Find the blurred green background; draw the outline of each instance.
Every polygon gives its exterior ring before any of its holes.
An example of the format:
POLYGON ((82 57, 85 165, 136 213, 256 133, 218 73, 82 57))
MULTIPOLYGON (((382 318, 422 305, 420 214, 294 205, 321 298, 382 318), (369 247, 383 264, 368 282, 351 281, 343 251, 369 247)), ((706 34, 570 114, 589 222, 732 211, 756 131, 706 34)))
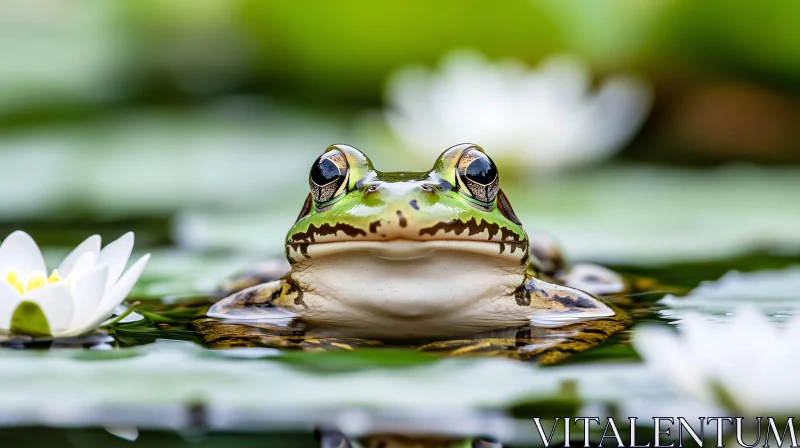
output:
MULTIPOLYGON (((46 244, 72 244, 97 231, 113 236, 129 228, 138 231, 140 246, 178 246, 182 249, 251 251, 266 255, 281 253, 282 237, 307 194, 306 175, 311 162, 329 143, 344 142, 361 148, 382 170, 427 169, 439 152, 408 142, 434 140, 436 130, 399 132, 386 118, 414 89, 392 96, 391 79, 407 66, 421 65, 439 73, 451 52, 469 50, 483 55, 485 67, 500 67, 510 57, 532 74, 551 55, 569 54, 585 68, 563 74, 588 77, 578 96, 589 98, 609 79, 632 73, 648 90, 640 113, 630 115, 630 135, 608 149, 606 155, 545 172, 536 168, 576 152, 604 132, 602 123, 584 128, 582 140, 565 148, 539 144, 536 154, 526 153, 524 140, 539 141, 534 131, 507 146, 477 140, 501 165, 503 184, 527 226, 556 235, 574 257, 624 262, 713 257, 756 250, 794 250, 800 248, 799 207, 794 197, 800 181, 800 33, 796 30, 800 4, 786 0, 759 4, 744 1, 612 0, 601 2, 526 0, 491 2, 464 0, 381 2, 353 0, 295 2, 251 0, 200 1, 192 0, 15 0, 3 2, 0 19, 0 237, 21 227, 46 244)), ((494 109, 526 108, 492 93, 478 76, 455 94, 457 108, 491 118, 494 109)), ((580 118, 577 107, 557 115, 547 126, 566 129, 580 118)), ((540 90, 560 99, 558 75, 540 90)), ((460 122, 441 140, 458 144, 460 122)), ((439 111, 437 123, 463 116, 439 111)), ((424 104, 413 111, 424 121, 428 111, 424 104)), ((504 136, 503 124, 487 131, 504 136)), ((419 96, 437 97, 433 91, 418 90, 419 96)))
MULTIPOLYGON (((228 274, 283 253, 283 238, 308 194, 307 173, 312 162, 331 143, 347 143, 362 149, 382 171, 427 170, 445 147, 470 140, 483 146, 500 166, 501 184, 527 230, 552 233, 570 259, 602 262, 623 272, 655 277, 665 284, 692 287, 732 270, 755 271, 797 264, 800 251, 800 2, 725 0, 508 0, 501 2, 466 0, 371 2, 364 0, 0 0, 0 241, 17 228, 29 232, 54 261, 92 233, 100 233, 106 243, 130 230, 136 231, 136 250, 154 254, 132 296, 156 307, 177 306, 185 296, 208 296, 228 274)), ((144 422, 158 429, 193 428, 197 398, 207 398, 213 429, 226 429, 240 423, 287 422, 287 409, 298 408, 301 423, 323 415, 306 411, 351 406, 379 409, 410 403, 413 409, 509 409, 552 396, 564 398, 563 385, 579 380, 582 403, 601 404, 622 415, 669 415, 687 399, 671 393, 640 364, 617 364, 636 357, 625 336, 590 353, 572 366, 595 370, 534 369, 528 364, 493 359, 445 360, 420 370, 371 369, 359 356, 376 356, 402 367, 407 360, 393 352, 332 352, 329 359, 267 353, 264 360, 240 361, 241 352, 203 350, 166 339, 198 341, 187 322, 172 327, 159 320, 116 333, 123 345, 147 344, 143 347, 110 351, 31 351, 3 350, 4 425, 35 424, 71 426, 144 422), (331 367, 352 366, 352 375, 329 375, 331 367), (291 368, 292 359, 309 359, 306 369, 291 368), (629 397, 639 408, 620 406, 629 397)), ((217 434, 204 439, 193 432, 161 433, 142 427, 142 442, 151 446, 257 444, 314 445, 310 435, 217 434)), ((0 436, 22 446, 112 446, 103 430, 31 428, 3 428, 0 436)), ((759 282, 741 287, 746 298, 726 297, 719 313, 772 289, 759 282)), ((526 412, 522 435, 535 436, 526 412)), ((794 271, 788 271, 785 287, 794 291, 794 271)), ((632 312, 638 321, 668 321, 632 312)), ((458 412, 444 423, 462 425, 458 412)), ((594 415, 598 408, 584 408, 582 415, 594 415)))

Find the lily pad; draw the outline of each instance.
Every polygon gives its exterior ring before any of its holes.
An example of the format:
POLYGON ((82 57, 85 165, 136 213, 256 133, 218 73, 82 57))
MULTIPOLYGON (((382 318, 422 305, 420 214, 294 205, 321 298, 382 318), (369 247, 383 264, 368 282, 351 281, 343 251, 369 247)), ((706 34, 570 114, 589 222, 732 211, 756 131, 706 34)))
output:
POLYGON ((155 428, 180 427, 184 424, 187 406, 204 407, 204 424, 213 429, 233 429, 279 422, 286 427, 307 427, 309 420, 329 421, 345 410, 379 410, 395 412, 421 411, 440 420, 445 427, 464 427, 457 418, 470 412, 501 411, 562 396, 564 380, 575 382, 568 396, 582 403, 658 399, 666 402, 677 397, 638 364, 583 365, 545 368, 500 358, 456 359, 441 358, 416 362, 426 357, 422 354, 412 363, 398 369, 387 365, 354 370, 340 375, 325 375, 323 370, 313 371, 306 366, 335 366, 347 357, 354 362, 354 354, 333 355, 297 352, 296 359, 276 363, 273 358, 236 360, 215 356, 190 343, 159 343, 120 351, 127 354, 110 360, 87 360, 69 351, 38 353, 27 351, 0 351, 0 396, 0 422, 14 420, 17 424, 116 425, 146 426, 155 428))

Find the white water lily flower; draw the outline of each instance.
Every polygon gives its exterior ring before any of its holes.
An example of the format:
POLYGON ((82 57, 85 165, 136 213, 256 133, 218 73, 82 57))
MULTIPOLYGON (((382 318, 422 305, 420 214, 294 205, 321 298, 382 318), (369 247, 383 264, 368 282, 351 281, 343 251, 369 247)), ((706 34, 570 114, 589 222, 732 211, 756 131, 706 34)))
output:
POLYGON ((55 270, 49 274, 40 250, 34 240, 26 232, 18 231, 8 236, 0 245, 0 334, 23 334, 37 336, 70 337, 92 331, 108 319, 127 296, 140 276, 149 258, 149 254, 142 256, 123 274, 134 244, 134 233, 128 233, 101 249, 101 238, 97 235, 91 236, 70 253, 55 270))
POLYGON ((665 374, 679 387, 695 397, 727 407, 731 412, 752 415, 790 415, 800 410, 800 376, 796 375, 800 368, 800 317, 794 317, 783 329, 753 308, 738 309, 734 316, 725 323, 710 321, 698 315, 688 315, 678 327, 680 334, 661 327, 645 327, 635 331, 633 343, 638 352, 652 368, 665 374))
POLYGON ((425 152, 427 157, 457 143, 470 142, 479 144, 491 152, 493 157, 506 158, 541 171, 556 171, 564 168, 595 163, 612 155, 631 139, 640 126, 649 108, 651 92, 643 82, 631 76, 617 76, 608 79, 593 92, 589 70, 580 60, 566 55, 553 56, 543 61, 537 69, 529 70, 519 61, 490 62, 479 53, 461 50, 446 56, 438 72, 432 72, 418 66, 403 69, 390 79, 387 90, 387 100, 390 107, 386 114, 387 121, 392 130, 408 147, 425 152))

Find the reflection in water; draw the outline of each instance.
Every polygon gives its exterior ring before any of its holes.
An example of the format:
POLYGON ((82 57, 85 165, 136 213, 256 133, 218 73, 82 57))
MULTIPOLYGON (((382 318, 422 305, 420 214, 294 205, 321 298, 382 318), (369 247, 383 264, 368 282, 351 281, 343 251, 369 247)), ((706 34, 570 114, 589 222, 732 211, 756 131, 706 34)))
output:
POLYGON ((241 447, 310 448, 324 447, 332 448, 502 448, 503 444, 489 437, 465 437, 438 435, 423 436, 394 434, 362 436, 349 436, 334 430, 316 430, 313 435, 307 430, 261 432, 257 431, 231 432, 194 432, 190 434, 178 432, 166 431, 142 430, 139 438, 134 445, 129 441, 118 438, 101 428, 72 428, 26 427, 24 428, 0 428, 0 438, 10 446, 41 446, 45 447, 70 446, 85 448, 126 448, 134 446, 140 448, 180 448, 225 447, 233 446, 241 447))
POLYGON ((437 339, 394 340, 356 337, 341 330, 312 326, 298 319, 283 321, 270 320, 239 322, 218 320, 204 316, 203 312, 208 306, 205 299, 172 306, 152 304, 140 308, 148 319, 134 323, 119 325, 110 329, 75 338, 36 338, 25 336, 6 336, 0 339, 0 347, 15 349, 31 348, 36 349, 77 348, 105 350, 118 346, 133 346, 152 343, 158 340, 186 340, 196 342, 214 349, 226 349, 259 347, 270 350, 257 352, 230 350, 231 357, 261 357, 279 354, 278 350, 323 351, 351 350, 361 348, 403 349, 446 356, 494 356, 535 361, 541 364, 555 364, 574 354, 593 348, 630 325, 632 319, 623 311, 615 307, 616 316, 554 328, 524 326, 437 339))
POLYGON ((502 448, 502 443, 490 437, 477 437, 467 439, 442 435, 414 436, 394 434, 379 434, 362 437, 355 444, 345 435, 338 431, 328 430, 318 430, 315 434, 320 443, 320 448, 353 448, 357 447, 370 448, 466 448, 502 448))
POLYGON ((192 321, 192 325, 209 347, 216 349, 239 347, 268 347, 311 351, 334 350, 350 350, 363 347, 407 348, 449 356, 500 356, 525 360, 534 360, 542 364, 553 364, 561 361, 573 354, 595 347, 630 324, 631 320, 624 311, 615 308, 616 316, 579 323, 557 328, 546 328, 527 326, 479 333, 451 339, 437 340, 399 341, 357 338, 335 333, 329 328, 324 329, 311 326, 299 320, 295 320, 287 325, 278 325, 270 321, 235 323, 204 317, 200 317, 192 321))
MULTIPOLYGON (((502 448, 502 444, 490 438, 476 438, 472 440, 453 439, 442 436, 416 437, 400 435, 374 435, 360 440, 360 446, 367 448, 455 448, 459 447, 468 448, 502 448)), ((353 446, 352 445, 339 445, 345 447, 353 446)), ((323 447, 327 445, 321 444, 323 447)))
POLYGON ((104 350, 112 348, 115 339, 107 334, 101 332, 97 332, 85 336, 64 338, 19 336, 18 335, 8 336, 0 336, 0 347, 12 349, 47 349, 70 348, 78 348, 98 350, 104 350))

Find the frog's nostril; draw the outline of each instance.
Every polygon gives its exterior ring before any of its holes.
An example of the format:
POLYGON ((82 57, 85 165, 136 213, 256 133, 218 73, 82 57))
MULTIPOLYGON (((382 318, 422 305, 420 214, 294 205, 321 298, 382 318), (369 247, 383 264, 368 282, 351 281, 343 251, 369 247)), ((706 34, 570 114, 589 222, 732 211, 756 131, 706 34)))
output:
POLYGON ((380 187, 376 184, 372 184, 374 185, 371 185, 365 189, 365 193, 371 193, 377 191, 379 188, 380 187))
POLYGON ((419 187, 423 190, 427 192, 434 192, 435 190, 436 189, 432 186, 428 184, 423 184, 419 187))

